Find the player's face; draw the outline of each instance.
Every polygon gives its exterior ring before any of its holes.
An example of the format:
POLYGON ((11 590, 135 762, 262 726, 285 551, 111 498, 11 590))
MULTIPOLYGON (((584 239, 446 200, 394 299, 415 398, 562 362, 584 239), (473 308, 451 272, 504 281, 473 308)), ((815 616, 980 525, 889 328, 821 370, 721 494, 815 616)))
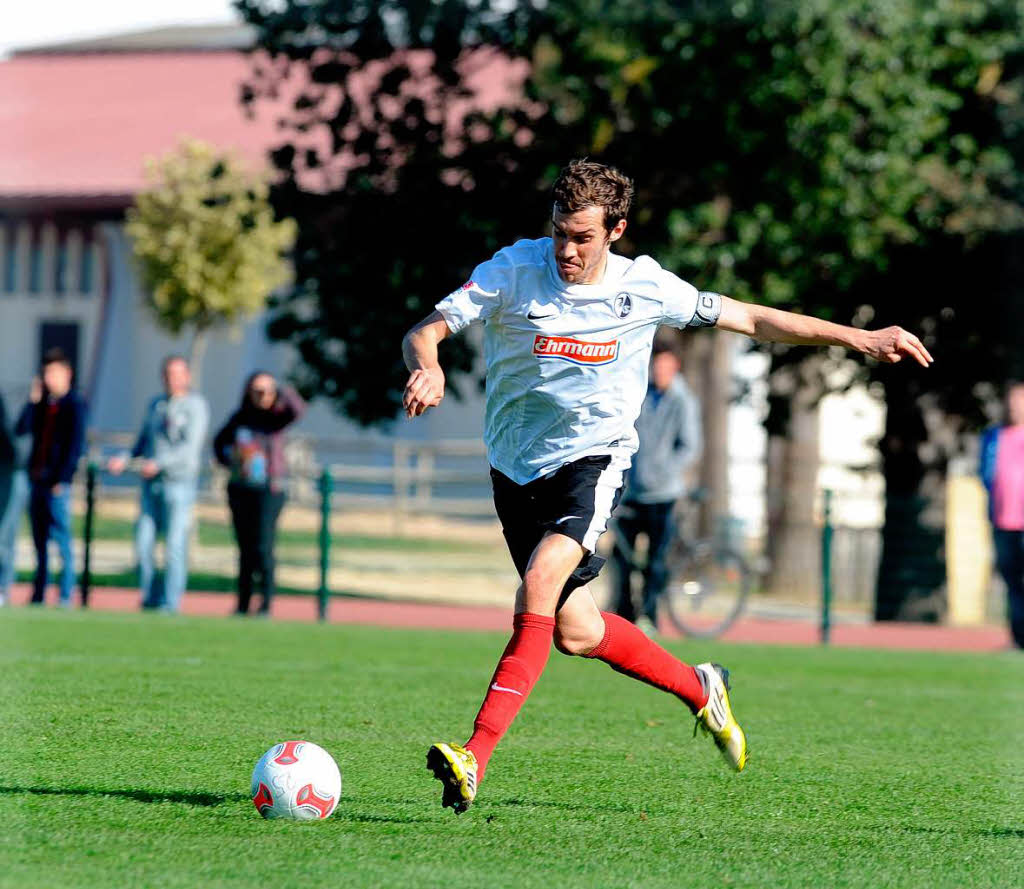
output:
POLYGON ((621 236, 626 226, 626 220, 620 220, 611 231, 606 230, 604 223, 604 209, 599 207, 589 207, 568 214, 562 213, 555 207, 552 217, 552 234, 556 265, 561 279, 568 284, 586 284, 598 282, 603 275, 610 244, 621 236))

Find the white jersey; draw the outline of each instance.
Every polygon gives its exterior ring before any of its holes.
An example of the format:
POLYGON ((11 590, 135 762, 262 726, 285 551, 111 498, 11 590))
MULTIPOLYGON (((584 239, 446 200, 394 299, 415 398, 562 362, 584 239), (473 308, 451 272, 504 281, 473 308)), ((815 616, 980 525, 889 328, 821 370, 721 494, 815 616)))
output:
POLYGON ((626 470, 638 445, 635 425, 647 390, 649 358, 657 326, 694 327, 714 325, 720 311, 720 297, 699 292, 646 255, 633 260, 610 253, 602 282, 577 286, 563 282, 556 269, 551 238, 517 241, 474 270, 471 280, 436 305, 453 334, 476 320, 485 324, 486 397, 485 440, 491 465, 517 483, 526 484, 584 456, 611 454, 614 468, 626 470))

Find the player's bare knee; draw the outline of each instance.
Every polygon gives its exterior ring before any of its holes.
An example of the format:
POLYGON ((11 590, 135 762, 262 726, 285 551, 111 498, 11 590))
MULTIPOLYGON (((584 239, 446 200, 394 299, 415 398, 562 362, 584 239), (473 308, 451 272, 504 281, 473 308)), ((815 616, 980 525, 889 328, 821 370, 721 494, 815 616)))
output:
POLYGON ((603 621, 599 624, 585 627, 575 626, 571 628, 560 628, 556 626, 554 637, 555 648, 561 653, 570 656, 586 656, 596 649, 602 640, 604 633, 603 621))

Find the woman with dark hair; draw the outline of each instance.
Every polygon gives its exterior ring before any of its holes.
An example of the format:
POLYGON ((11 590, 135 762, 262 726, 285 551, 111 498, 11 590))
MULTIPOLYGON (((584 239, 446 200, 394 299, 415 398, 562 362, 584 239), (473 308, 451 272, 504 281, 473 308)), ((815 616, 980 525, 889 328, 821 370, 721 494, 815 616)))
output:
POLYGON ((228 499, 239 550, 239 568, 237 613, 247 615, 256 577, 260 577, 263 596, 259 614, 267 616, 274 591, 274 543, 277 521, 285 500, 284 480, 286 473, 283 430, 304 415, 305 404, 298 394, 288 386, 279 387, 273 375, 264 371, 255 371, 247 380, 240 405, 216 435, 213 444, 216 460, 232 471, 228 487, 228 499))

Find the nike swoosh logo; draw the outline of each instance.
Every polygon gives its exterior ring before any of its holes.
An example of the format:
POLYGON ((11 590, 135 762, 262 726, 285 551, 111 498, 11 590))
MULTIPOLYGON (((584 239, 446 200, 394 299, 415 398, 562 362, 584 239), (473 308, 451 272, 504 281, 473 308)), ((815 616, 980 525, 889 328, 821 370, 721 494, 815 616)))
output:
POLYGON ((566 516, 559 519, 554 523, 557 525, 566 522, 573 519, 579 519, 583 517, 576 515, 569 515, 571 516, 566 516))
POLYGON ((523 693, 514 689, 505 687, 499 685, 495 682, 493 682, 490 689, 503 692, 509 692, 519 696, 523 696, 523 693))
POLYGON ((541 320, 554 317, 558 314, 555 312, 544 314, 536 314, 531 312, 526 316, 530 320, 541 320))

